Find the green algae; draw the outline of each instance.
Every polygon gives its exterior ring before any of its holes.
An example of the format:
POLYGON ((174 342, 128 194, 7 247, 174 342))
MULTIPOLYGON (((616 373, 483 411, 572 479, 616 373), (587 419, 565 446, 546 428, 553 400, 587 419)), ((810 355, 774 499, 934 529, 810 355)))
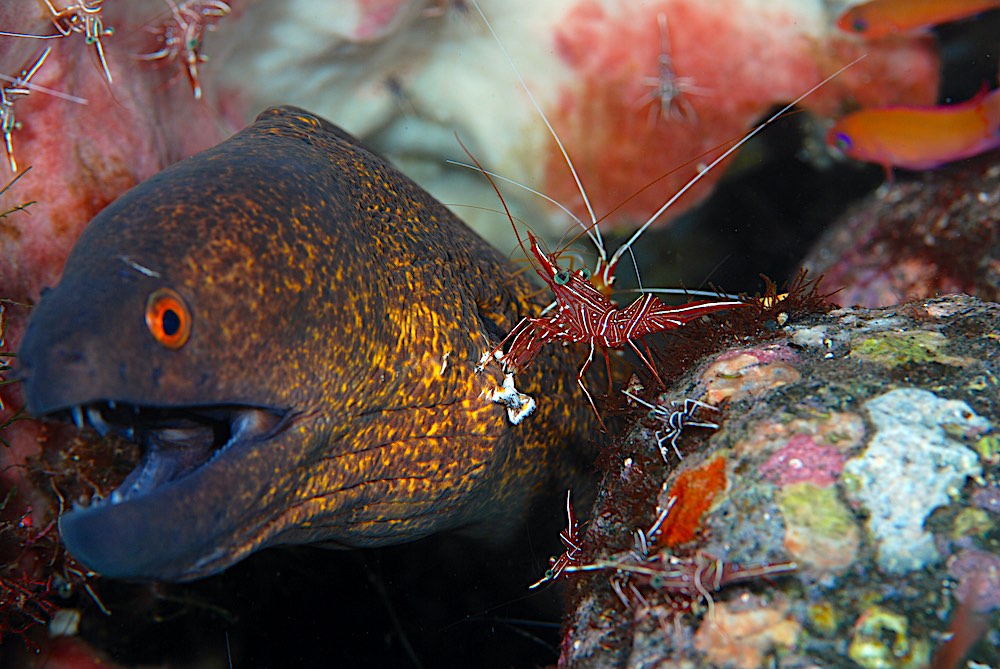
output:
POLYGON ((991 434, 981 437, 976 443, 974 447, 980 458, 984 464, 995 464, 1000 462, 1000 433, 995 434, 991 434))
POLYGON ((828 537, 845 536, 855 525, 854 516, 839 499, 835 487, 819 487, 810 483, 803 482, 788 485, 780 489, 777 494, 777 501, 786 523, 828 537))
POLYGON ((965 359, 944 354, 942 350, 948 342, 947 338, 940 333, 923 330, 906 332, 882 332, 865 338, 853 346, 850 356, 855 357, 891 368, 907 364, 926 364, 935 362, 944 364, 961 366, 967 362, 965 359))
POLYGON ((964 508, 955 517, 952 528, 952 539, 958 539, 967 536, 985 536, 993 529, 994 525, 992 516, 987 512, 981 509, 975 508, 964 508))

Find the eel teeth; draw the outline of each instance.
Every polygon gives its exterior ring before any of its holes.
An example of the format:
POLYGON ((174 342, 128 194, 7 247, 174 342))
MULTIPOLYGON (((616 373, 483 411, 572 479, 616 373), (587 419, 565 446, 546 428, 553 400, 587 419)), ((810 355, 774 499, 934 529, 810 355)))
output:
POLYGON ((100 410, 94 407, 87 407, 87 418, 89 422, 99 434, 102 438, 110 432, 110 428, 101 415, 100 410))
POLYGON ((74 424, 75 424, 78 429, 82 429, 84 426, 83 414, 82 409, 79 405, 72 407, 71 411, 74 424))

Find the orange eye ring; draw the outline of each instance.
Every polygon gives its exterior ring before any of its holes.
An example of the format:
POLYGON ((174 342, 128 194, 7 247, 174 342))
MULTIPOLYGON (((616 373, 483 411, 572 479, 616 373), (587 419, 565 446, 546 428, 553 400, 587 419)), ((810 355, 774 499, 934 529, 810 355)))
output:
POLYGON ((181 296, 176 292, 168 288, 161 288, 152 292, 147 299, 145 314, 145 321, 150 332, 156 341, 166 348, 173 350, 181 348, 187 341, 190 335, 192 323, 192 318, 189 308, 181 296))

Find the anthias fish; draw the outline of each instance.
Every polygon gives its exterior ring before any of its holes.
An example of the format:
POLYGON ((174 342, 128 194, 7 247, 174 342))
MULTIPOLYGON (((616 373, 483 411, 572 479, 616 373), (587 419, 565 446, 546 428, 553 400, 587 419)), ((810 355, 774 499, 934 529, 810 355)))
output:
POLYGON ((872 0, 848 8, 838 17, 837 24, 841 30, 858 34, 869 39, 880 38, 889 35, 930 28, 936 25, 963 19, 991 9, 1000 8, 1000 0, 872 0))
POLYGON ((850 114, 836 122, 828 132, 827 142, 852 158, 880 164, 888 170, 893 167, 915 170, 931 169, 961 159, 971 157, 1000 146, 1000 88, 962 103, 929 107, 893 107, 866 109, 850 114))

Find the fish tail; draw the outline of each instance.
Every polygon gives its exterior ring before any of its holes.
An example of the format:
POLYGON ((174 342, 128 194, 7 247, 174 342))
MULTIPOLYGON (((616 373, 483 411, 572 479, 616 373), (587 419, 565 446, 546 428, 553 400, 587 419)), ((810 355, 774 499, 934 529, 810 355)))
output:
POLYGON ((986 94, 981 103, 983 112, 992 135, 1000 135, 1000 87, 986 94))

